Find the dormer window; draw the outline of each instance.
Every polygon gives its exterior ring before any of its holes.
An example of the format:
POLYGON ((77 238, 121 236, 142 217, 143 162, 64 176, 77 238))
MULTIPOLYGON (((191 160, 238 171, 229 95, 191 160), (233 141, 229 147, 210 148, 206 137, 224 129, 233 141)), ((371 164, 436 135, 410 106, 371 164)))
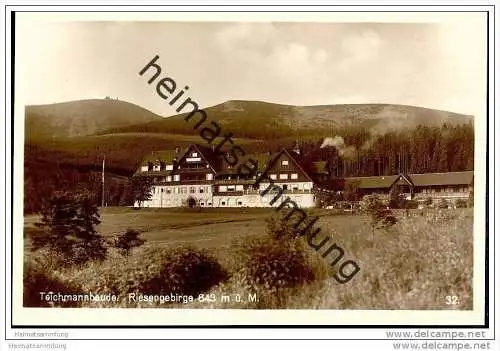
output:
POLYGON ((282 166, 288 166, 289 164, 288 160, 282 160, 281 163, 282 166))
POLYGON ((198 156, 197 152, 192 152, 191 155, 191 157, 198 157, 198 156))

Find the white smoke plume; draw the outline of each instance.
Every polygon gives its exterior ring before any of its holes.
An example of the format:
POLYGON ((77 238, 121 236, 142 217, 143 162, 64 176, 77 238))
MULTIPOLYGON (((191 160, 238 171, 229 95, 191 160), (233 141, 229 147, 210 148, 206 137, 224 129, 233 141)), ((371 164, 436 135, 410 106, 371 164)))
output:
POLYGON ((335 136, 334 138, 328 137, 324 139, 320 148, 323 148, 328 146, 332 146, 336 148, 341 156, 348 158, 350 158, 354 157, 355 153, 355 148, 352 146, 346 146, 344 139, 340 136, 335 136))

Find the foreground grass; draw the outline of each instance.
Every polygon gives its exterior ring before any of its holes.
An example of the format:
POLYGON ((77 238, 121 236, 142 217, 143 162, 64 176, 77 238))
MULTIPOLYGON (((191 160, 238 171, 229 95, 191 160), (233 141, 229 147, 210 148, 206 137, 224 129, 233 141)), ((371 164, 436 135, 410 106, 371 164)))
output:
MULTIPOLYGON (((119 303, 85 303, 89 307, 153 307, 196 308, 276 308, 311 309, 472 309, 472 279, 473 261, 472 210, 451 211, 434 216, 402 217, 393 228, 376 230, 373 238, 368 217, 357 215, 330 215, 326 212, 317 212, 321 216, 317 225, 345 250, 345 259, 354 259, 362 269, 349 283, 340 284, 331 278, 319 279, 310 284, 277 292, 260 286, 252 286, 244 272, 238 269, 240 261, 238 250, 242 241, 249 236, 263 236, 265 229, 264 221, 269 215, 269 210, 258 209, 218 211, 214 209, 197 212, 181 210, 154 210, 108 209, 103 212, 99 231, 108 237, 129 227, 143 231, 149 245, 134 250, 131 256, 125 257, 112 251, 104 262, 93 262, 82 267, 63 269, 42 259, 47 274, 62 284, 79 287, 82 292, 103 293, 116 293, 119 297, 119 303), (151 274, 161 262, 155 262, 150 253, 151 248, 175 247, 186 244, 208 249, 230 274, 230 279, 214 287, 204 294, 211 294, 212 298, 200 301, 184 304, 139 303, 128 299, 129 293, 137 290, 136 284, 145 275, 151 274), (455 305, 446 305, 447 295, 457 296, 459 303, 455 305), (253 301, 248 298, 255 295, 259 301, 253 301)), ((34 260, 34 255, 27 250, 27 261, 34 260)))

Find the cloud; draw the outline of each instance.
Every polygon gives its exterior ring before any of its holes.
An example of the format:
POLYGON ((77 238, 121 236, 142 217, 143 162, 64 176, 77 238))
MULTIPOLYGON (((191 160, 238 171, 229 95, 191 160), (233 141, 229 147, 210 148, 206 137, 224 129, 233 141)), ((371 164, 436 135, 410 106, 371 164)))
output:
POLYGON ((288 79, 295 79, 300 78, 303 82, 309 80, 315 80, 319 75, 321 69, 320 65, 328 59, 325 50, 316 50, 309 48, 303 44, 295 42, 292 42, 285 45, 279 46, 265 59, 270 70, 275 72, 281 76, 288 79))
POLYGON ((376 60, 379 56, 383 43, 383 41, 379 34, 372 29, 368 29, 363 31, 347 35, 341 42, 341 47, 343 58, 339 65, 339 69, 342 70, 352 69, 356 66, 362 65, 376 60))
POLYGON ((259 51, 265 48, 268 44, 274 40, 278 32, 272 23, 238 23, 226 25, 215 34, 215 38, 216 42, 222 50, 229 54, 237 54, 259 51))
POLYGON ((230 77, 240 85, 234 88, 240 91, 244 90, 246 98, 268 100, 266 96, 258 96, 264 92, 273 91, 277 102, 301 104, 296 97, 313 94, 325 88, 325 84, 328 79, 324 72, 324 68, 330 58, 328 52, 322 47, 314 47, 310 43, 290 34, 290 25, 279 23, 237 23, 223 26, 215 35, 215 43, 224 56, 226 70, 233 72, 230 77))

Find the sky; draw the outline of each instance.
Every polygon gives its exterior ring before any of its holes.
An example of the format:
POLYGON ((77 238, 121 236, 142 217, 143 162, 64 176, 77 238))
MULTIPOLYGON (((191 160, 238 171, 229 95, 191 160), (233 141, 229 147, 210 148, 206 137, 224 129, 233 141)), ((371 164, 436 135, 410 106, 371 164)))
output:
POLYGON ((174 115, 176 110, 157 95, 155 91, 138 73, 156 54, 164 76, 173 78, 179 87, 189 85, 189 95, 205 108, 229 100, 255 100, 294 105, 316 105, 358 103, 383 103, 413 105, 475 115, 485 100, 486 69, 485 28, 473 22, 393 23, 233 22, 191 22, 83 21, 21 20, 16 22, 16 84, 22 88, 23 101, 27 104, 44 104, 83 99, 111 97, 135 103, 160 115, 174 115))

